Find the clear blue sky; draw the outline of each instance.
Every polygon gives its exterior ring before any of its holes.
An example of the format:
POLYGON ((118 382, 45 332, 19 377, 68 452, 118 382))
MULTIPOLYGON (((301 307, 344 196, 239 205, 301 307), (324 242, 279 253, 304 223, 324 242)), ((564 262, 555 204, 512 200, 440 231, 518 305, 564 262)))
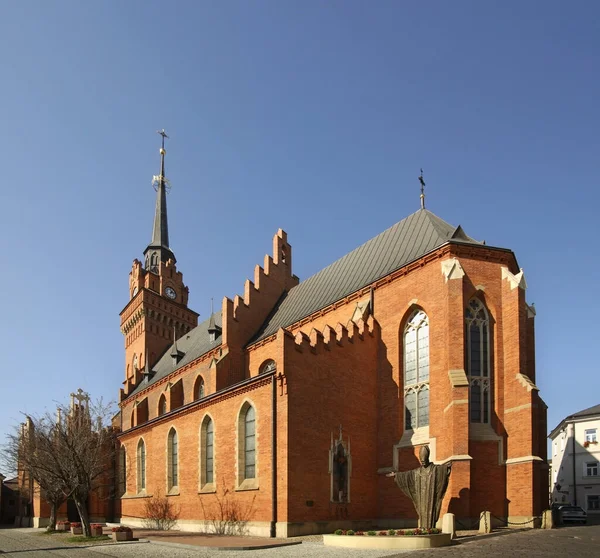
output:
POLYGON ((23 418, 19 412, 41 412, 80 387, 94 395, 116 400, 124 375, 124 350, 118 315, 128 299, 128 272, 150 240, 155 195, 150 182, 159 165, 157 128, 168 129, 167 172, 174 188, 168 198, 171 244, 190 290, 190 306, 207 318, 211 300, 243 293, 243 282, 271 248, 272 235, 284 227, 293 246, 295 273, 305 278, 419 208, 418 170, 424 167, 428 209, 478 239, 514 250, 529 285, 526 298, 537 306, 537 382, 548 405, 549 428, 573 412, 600 403, 600 377, 597 357, 599 301, 598 214, 599 193, 600 3, 593 1, 420 2, 276 1, 175 2, 3 2, 0 41, 0 147, 2 171, 0 232, 2 243, 0 360, 1 379, 0 436, 23 418))

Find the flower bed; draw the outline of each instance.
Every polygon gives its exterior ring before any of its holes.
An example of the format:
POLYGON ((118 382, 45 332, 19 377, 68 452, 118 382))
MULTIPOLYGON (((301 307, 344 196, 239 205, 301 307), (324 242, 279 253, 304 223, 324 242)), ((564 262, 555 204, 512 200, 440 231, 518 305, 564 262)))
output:
POLYGON ((446 546, 451 544, 451 534, 442 532, 438 529, 422 529, 418 529, 371 531, 337 530, 333 535, 323 535, 324 545, 349 548, 372 549, 419 549, 446 546))
POLYGON ((91 531, 91 536, 94 537, 98 537, 103 535, 103 524, 94 523, 90 525, 91 531))
POLYGON ((123 526, 112 527, 112 532, 113 540, 118 541, 122 541, 133 540, 133 533, 130 527, 123 526))
POLYGON ((71 532, 74 535, 79 535, 83 534, 83 528, 81 523, 79 522, 73 522, 70 524, 71 532))

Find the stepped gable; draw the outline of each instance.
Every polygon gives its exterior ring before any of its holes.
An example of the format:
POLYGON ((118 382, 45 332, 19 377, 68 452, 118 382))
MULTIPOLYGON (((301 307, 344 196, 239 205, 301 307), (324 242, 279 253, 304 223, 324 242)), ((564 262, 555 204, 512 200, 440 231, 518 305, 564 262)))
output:
POLYGON ((315 312, 347 296, 389 274, 447 243, 451 243, 480 246, 484 244, 467 236, 461 226, 454 227, 426 209, 420 209, 291 289, 262 327, 250 344, 261 340, 277 332, 278 328, 286 328, 315 312))
POLYGON ((212 316, 185 334, 169 347, 152 369, 153 375, 146 381, 142 381, 128 397, 133 395, 172 373, 174 371, 186 365, 213 349, 221 345, 221 336, 217 337, 214 341, 211 341, 209 330, 211 324, 221 328, 221 312, 215 312, 212 316), (173 359, 171 354, 175 348, 184 355, 175 367, 173 364, 173 359))

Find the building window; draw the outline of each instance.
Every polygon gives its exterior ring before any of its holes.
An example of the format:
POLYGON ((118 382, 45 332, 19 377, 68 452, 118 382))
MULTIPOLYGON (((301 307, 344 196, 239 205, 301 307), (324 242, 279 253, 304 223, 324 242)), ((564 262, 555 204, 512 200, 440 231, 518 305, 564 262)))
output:
POLYGON ((158 416, 161 416, 167 413, 167 407, 166 398, 164 394, 162 394, 159 400, 158 412, 158 416))
POLYGON ((204 398, 205 396, 205 386, 203 378, 199 376, 196 381, 194 388, 194 400, 198 400, 204 398))
POLYGON ((244 451, 245 455, 244 464, 245 468, 244 473, 244 479, 255 479, 255 454, 256 448, 255 417, 254 407, 250 406, 245 413, 245 425, 244 429, 245 433, 244 446, 244 451))
POLYGON ((489 346, 490 348, 489 331, 489 318, 487 310, 479 299, 474 298, 470 301, 466 311, 466 346, 467 368, 470 385, 470 421, 474 423, 490 423, 491 407, 491 379, 489 346))
POLYGON ((276 371, 276 364, 274 360, 267 360, 261 367, 258 374, 271 373, 276 371))
POLYGON ((178 440, 177 433, 173 427, 169 432, 168 439, 168 461, 167 465, 168 469, 168 490, 170 491, 178 486, 178 440))
POLYGON ((598 495, 588 495, 587 498, 587 510, 590 511, 600 511, 600 496, 598 495))
POLYGON ((585 442, 592 443, 596 443, 597 441, 597 430, 595 429, 586 429, 585 432, 585 442))
POLYGON ((119 451, 119 494, 121 495, 125 494, 126 490, 126 452, 124 447, 121 447, 119 451))
POLYGON ((429 327, 427 315, 421 309, 413 313, 404 330, 404 389, 405 411, 405 430, 412 430, 429 425, 429 327))
POLYGON ((594 461, 595 462, 587 462, 585 465, 585 475, 588 476, 598 476, 598 462, 594 461))
POLYGON ((145 444, 142 438, 138 441, 137 452, 137 473, 138 493, 146 489, 146 455, 145 444))
POLYGON ((201 431, 201 476, 200 481, 201 487, 214 483, 214 424, 212 419, 207 415, 202 422, 201 431))

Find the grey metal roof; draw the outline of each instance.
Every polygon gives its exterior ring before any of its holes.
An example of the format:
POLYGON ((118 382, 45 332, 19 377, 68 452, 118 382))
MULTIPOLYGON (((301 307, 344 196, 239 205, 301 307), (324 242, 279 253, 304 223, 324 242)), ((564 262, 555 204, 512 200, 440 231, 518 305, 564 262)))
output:
POLYGON ((574 414, 569 416, 566 420, 573 418, 579 418, 592 415, 600 415, 600 404, 599 404, 592 407, 585 409, 574 414))
POLYGON ((460 226, 454 227, 426 209, 420 209, 291 289, 282 299, 277 307, 250 343, 254 343, 274 333, 280 328, 289 326, 307 316, 339 300, 408 264, 449 241, 464 244, 483 244, 466 235, 460 226))
MULTIPOLYGON (((183 336, 170 346, 152 369, 154 374, 150 379, 141 381, 134 391, 129 395, 133 395, 167 376, 173 371, 182 367, 211 350, 221 345, 221 336, 211 342, 208 330, 211 318, 209 318, 183 336), (172 353, 175 349, 184 355, 182 359, 174 366, 172 353)), ((214 318, 213 323, 220 327, 222 326, 221 317, 221 312, 213 314, 214 318)))

